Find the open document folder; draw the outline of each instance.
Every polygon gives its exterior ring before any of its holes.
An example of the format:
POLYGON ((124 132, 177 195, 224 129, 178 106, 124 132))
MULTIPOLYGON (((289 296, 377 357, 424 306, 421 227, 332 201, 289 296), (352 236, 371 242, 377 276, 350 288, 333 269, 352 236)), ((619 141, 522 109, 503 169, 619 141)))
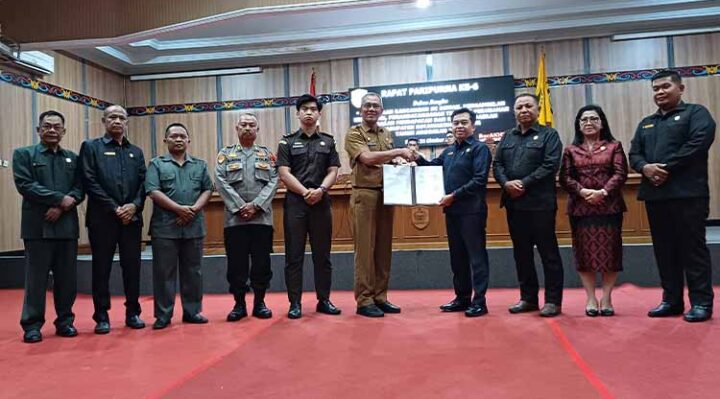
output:
POLYGON ((383 165, 383 184, 384 204, 389 205, 436 205, 445 194, 444 189, 443 173, 442 166, 424 166, 420 167, 405 165, 383 165))

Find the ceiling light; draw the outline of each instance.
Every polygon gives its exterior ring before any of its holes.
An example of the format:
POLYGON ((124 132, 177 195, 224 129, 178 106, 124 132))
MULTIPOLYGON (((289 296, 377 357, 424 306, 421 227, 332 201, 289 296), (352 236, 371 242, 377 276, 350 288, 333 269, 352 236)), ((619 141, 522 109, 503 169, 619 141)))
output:
POLYGON ((431 1, 429 0, 417 0, 416 3, 416 7, 417 7, 422 9, 427 8, 431 5, 431 1))

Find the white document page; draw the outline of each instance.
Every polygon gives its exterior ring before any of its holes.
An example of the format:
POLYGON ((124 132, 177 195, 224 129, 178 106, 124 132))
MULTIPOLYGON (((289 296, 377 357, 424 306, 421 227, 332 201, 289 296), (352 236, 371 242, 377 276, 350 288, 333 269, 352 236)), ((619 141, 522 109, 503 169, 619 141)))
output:
POLYGON ((416 191, 416 203, 424 205, 437 205, 438 203, 445 193, 444 188, 443 170, 442 166, 423 166, 421 167, 415 167, 416 191))
POLYGON ((407 165, 383 165, 383 203, 387 205, 412 205, 412 167, 407 165))

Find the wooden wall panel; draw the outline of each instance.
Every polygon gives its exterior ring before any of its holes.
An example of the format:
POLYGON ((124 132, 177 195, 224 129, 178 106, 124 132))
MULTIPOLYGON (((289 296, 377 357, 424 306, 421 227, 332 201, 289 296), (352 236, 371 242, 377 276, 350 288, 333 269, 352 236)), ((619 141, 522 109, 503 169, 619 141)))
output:
POLYGON ((203 77, 199 78, 178 79, 160 80, 156 81, 157 104, 175 104, 195 102, 208 102, 217 100, 215 77, 203 77))
POLYGON ((220 100, 231 100, 250 99, 274 97, 284 97, 284 70, 282 66, 275 66, 273 67, 264 67, 262 73, 258 74, 252 74, 225 76, 221 77, 222 95, 220 100))
POLYGON ((675 64, 678 66, 687 66, 711 64, 716 64, 720 63, 720 32, 711 34, 684 36, 677 36, 673 38, 675 54, 675 64))
POLYGON ((537 75, 537 65, 544 48, 546 56, 546 72, 548 76, 579 74, 584 73, 583 43, 581 39, 576 40, 567 40, 551 42, 524 44, 517 44, 509 45, 509 62, 511 74, 517 78, 523 78, 537 75))
POLYGON ((503 76, 502 47, 496 46, 462 51, 433 53, 433 80, 436 81, 460 79, 495 76, 503 76))
POLYGON ((652 92, 649 81, 638 81, 623 83, 593 85, 594 102, 602 107, 606 114, 610 127, 615 138, 622 142, 625 152, 629 152, 631 139, 640 120, 657 110, 652 98, 652 92))
POLYGON ((148 81, 131 81, 126 79, 126 92, 125 94, 126 100, 125 104, 129 107, 147 106, 151 104, 151 83, 148 81))
POLYGON ((42 80, 55 85, 78 92, 83 92, 83 88, 82 65, 81 61, 58 52, 47 52, 54 57, 55 66, 54 64, 55 71, 53 74, 43 77, 42 80))
POLYGON ((659 38, 639 40, 619 41, 611 41, 610 38, 595 38, 589 40, 590 54, 590 67, 592 72, 602 72, 643 69, 648 68, 663 68, 668 66, 667 47, 667 40, 664 38, 659 38))
POLYGON ((359 74, 359 86, 370 86, 422 82, 427 81, 426 62, 426 54, 413 54, 411 55, 401 55, 361 58, 358 60, 359 74))
MULTIPOLYGON (((708 108, 717 124, 720 125, 720 79, 717 77, 703 77, 683 80, 686 88, 683 99, 688 102, 701 104, 708 108)), ((718 132, 716 129, 715 141, 710 151, 709 162, 710 205, 710 218, 715 219, 720 218, 720 156, 717 151, 720 147, 718 132)), ((716 58, 715 62, 719 62, 716 58)))
POLYGON ((289 65, 289 96, 299 96, 303 94, 309 93, 312 70, 314 69, 316 76, 316 93, 320 94, 332 92, 331 88, 332 80, 332 67, 330 62, 302 63, 289 65))
MULTIPOLYGON (((331 61, 331 74, 330 78, 331 82, 331 90, 334 92, 346 91, 355 86, 354 81, 353 61, 349 58, 344 60, 337 60, 331 61)), ((318 77, 319 80, 322 77, 318 77)))
POLYGON ((108 70, 92 64, 85 65, 86 73, 87 95, 93 97, 98 98, 111 103, 123 105, 126 104, 125 93, 125 78, 118 74, 108 70))
POLYGON ((584 87, 578 86, 567 86, 563 87, 550 87, 550 94, 553 111, 554 128, 557 130, 564 146, 572 142, 574 134, 574 118, 577 111, 581 106, 585 105, 585 94, 584 87))
POLYGON ((32 92, 9 84, 0 83, 0 134, 0 158, 9 162, 8 168, 0 167, 0 187, 4 188, 0 193, 0 212, 3 216, 2 228, 0 228, 0 251, 18 250, 23 248, 20 232, 21 198, 15 188, 11 166, 14 149, 32 144, 36 122, 32 120, 31 109, 31 100, 32 92))

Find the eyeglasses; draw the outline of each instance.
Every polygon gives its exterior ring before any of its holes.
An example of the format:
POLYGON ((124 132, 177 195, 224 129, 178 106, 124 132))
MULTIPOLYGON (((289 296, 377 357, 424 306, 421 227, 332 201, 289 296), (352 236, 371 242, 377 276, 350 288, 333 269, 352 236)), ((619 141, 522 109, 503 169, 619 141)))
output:
POLYGON ((600 120, 600 118, 595 116, 591 117, 586 117, 582 118, 579 120, 581 124, 582 124, 598 123, 600 120))

